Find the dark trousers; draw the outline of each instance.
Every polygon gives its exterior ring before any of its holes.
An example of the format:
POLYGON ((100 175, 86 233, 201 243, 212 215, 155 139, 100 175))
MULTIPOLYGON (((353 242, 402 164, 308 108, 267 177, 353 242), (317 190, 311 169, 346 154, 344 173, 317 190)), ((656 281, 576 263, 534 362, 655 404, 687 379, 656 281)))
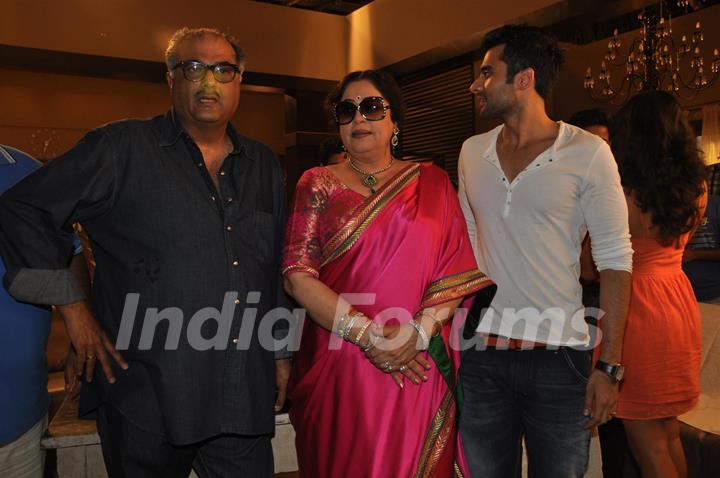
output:
POLYGON ((625 431, 622 421, 617 418, 613 418, 603 425, 598 426, 598 431, 601 449, 603 478, 622 478, 626 460, 629 458, 630 453, 625 431))
POLYGON ((270 435, 248 436, 229 434, 220 435, 197 444, 181 446, 172 445, 162 437, 142 429, 129 421, 113 407, 104 405, 98 409, 97 423, 105 462, 109 478, 187 478, 192 467, 200 478, 241 477, 257 478, 272 477, 274 469, 270 435))
POLYGON ((582 477, 586 469, 589 451, 590 431, 584 428, 588 419, 582 414, 588 377, 591 371, 591 358, 589 352, 562 347, 558 350, 497 350, 490 348, 484 351, 470 350, 463 354, 460 372, 464 393, 464 404, 460 417, 460 430, 471 476, 475 478, 505 478, 519 476, 523 435, 527 448, 529 478, 559 478, 582 477))

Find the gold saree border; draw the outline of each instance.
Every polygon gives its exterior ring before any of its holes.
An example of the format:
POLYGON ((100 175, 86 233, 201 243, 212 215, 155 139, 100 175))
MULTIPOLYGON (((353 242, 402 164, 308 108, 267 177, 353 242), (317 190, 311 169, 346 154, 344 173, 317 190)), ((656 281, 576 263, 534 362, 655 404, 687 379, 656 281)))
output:
POLYGON ((429 307, 446 302, 464 296, 493 283, 484 273, 477 269, 473 269, 467 271, 444 277, 435 281, 430 284, 425 293, 421 305, 421 309, 429 307))
MULTIPOLYGON (((453 432, 456 416, 456 408, 454 396, 451 390, 447 390, 433 419, 426 435, 418 462, 418 466, 413 478, 428 478, 432 477, 437 464, 449 441, 455 437, 453 432)), ((460 470, 456 466, 456 473, 460 470)))
POLYGON ((406 185, 419 176, 420 172, 420 164, 414 163, 403 170, 394 178, 384 185, 374 196, 370 196, 367 201, 329 241, 323 249, 323 258, 321 267, 336 259, 351 249, 365 230, 394 197, 398 195, 406 185))

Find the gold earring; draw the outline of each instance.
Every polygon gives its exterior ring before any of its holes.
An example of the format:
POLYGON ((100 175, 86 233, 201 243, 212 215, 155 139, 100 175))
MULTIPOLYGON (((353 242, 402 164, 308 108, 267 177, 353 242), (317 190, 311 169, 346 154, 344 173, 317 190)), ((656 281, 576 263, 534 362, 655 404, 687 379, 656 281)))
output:
POLYGON ((393 131, 393 135, 391 139, 391 144, 393 148, 394 149, 399 143, 399 137, 398 139, 399 130, 397 126, 395 126, 393 131))

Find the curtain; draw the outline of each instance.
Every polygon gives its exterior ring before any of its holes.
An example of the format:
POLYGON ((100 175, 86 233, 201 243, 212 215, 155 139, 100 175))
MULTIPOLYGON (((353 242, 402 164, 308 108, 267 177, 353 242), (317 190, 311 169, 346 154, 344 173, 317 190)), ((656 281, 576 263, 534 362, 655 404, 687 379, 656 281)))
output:
POLYGON ((701 138, 702 138, 701 147, 705 155, 705 160, 708 166, 720 163, 720 103, 717 103, 703 106, 702 110, 703 114, 703 124, 701 138))

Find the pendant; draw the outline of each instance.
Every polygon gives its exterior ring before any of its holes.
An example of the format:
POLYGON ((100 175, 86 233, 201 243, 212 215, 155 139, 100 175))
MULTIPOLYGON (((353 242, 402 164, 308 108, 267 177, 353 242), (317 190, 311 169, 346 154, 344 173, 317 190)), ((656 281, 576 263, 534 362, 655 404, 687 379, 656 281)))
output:
POLYGON ((371 189, 372 190, 377 184, 377 180, 374 175, 371 174, 367 174, 362 180, 363 185, 371 189))

